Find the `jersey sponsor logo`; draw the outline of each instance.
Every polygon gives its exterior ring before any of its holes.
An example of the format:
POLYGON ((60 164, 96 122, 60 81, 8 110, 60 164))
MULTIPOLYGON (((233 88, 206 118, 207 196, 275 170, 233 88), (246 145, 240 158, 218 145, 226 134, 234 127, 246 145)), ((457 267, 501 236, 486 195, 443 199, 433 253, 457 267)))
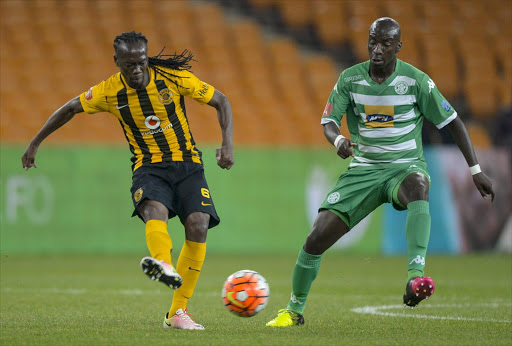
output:
POLYGON ((328 101, 323 112, 323 117, 327 117, 331 114, 333 109, 333 105, 330 103, 328 101))
POLYGON ((161 122, 159 118, 157 116, 153 115, 146 117, 145 122, 145 126, 150 129, 152 130, 155 129, 159 127, 161 122))
POLYGON ((417 255, 414 259, 412 259, 410 263, 409 264, 409 265, 413 263, 415 263, 420 264, 424 266, 425 264, 425 258, 420 256, 421 255, 417 255))
POLYGON ((139 202, 141 200, 143 193, 143 192, 142 188, 140 188, 135 191, 137 192, 135 192, 133 197, 135 202, 139 202))
POLYGON ((200 97, 204 97, 208 91, 210 86, 206 83, 203 82, 203 84, 199 92, 198 93, 200 97))
POLYGON ((364 108, 366 117, 364 118, 366 127, 368 128, 387 127, 394 127, 394 106, 388 105, 378 105, 380 106, 365 105, 364 108))
POLYGON ((339 192, 333 192, 327 197, 327 201, 331 204, 333 204, 339 201, 340 197, 340 196, 339 192))
POLYGON ((393 120, 393 117, 390 116, 385 114, 373 114, 371 115, 367 115, 366 120, 368 122, 374 122, 383 123, 388 122, 393 120))
POLYGON ((344 82, 349 82, 356 81, 362 79, 363 79, 363 75, 355 75, 357 76, 352 76, 344 78, 344 82))
POLYGON ((91 100, 93 96, 93 93, 92 88, 93 90, 92 86, 87 92, 85 97, 87 101, 88 100, 91 100))
POLYGON ((167 87, 159 92, 159 100, 162 104, 167 105, 172 104, 174 95, 167 87))
POLYGON ((155 130, 151 130, 146 132, 141 132, 141 135, 145 136, 147 135, 151 135, 155 134, 160 133, 172 127, 172 125, 170 122, 168 125, 162 128, 159 128, 155 130))
POLYGON ((444 99, 441 103, 441 105, 447 112, 451 110, 451 107, 449 103, 445 100, 444 99))
POLYGON ((431 93, 432 89, 435 88, 436 85, 435 84, 432 79, 429 79, 428 83, 427 81, 429 89, 429 93, 431 93))
POLYGON ((399 95, 403 95, 407 93, 409 86, 407 82, 403 81, 398 81, 396 84, 394 89, 397 94, 399 95))

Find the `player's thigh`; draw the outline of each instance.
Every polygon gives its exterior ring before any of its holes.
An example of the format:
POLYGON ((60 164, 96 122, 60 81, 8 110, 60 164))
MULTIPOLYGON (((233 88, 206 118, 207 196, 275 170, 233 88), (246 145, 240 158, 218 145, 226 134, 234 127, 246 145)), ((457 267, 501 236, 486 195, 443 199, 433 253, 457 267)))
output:
POLYGON ((387 201, 391 203, 396 210, 405 210, 409 202, 415 200, 428 200, 428 194, 431 179, 425 163, 421 162, 415 162, 410 164, 400 166, 395 169, 395 173, 386 186, 387 201))
POLYGON ((134 208, 133 216, 137 215, 145 222, 150 219, 158 219, 166 221, 176 215, 173 207, 174 199, 174 191, 169 181, 167 181, 165 169, 164 165, 151 164, 153 165, 142 166, 133 173, 131 191, 134 208))
POLYGON ((353 169, 343 173, 334 186, 327 195, 326 198, 320 206, 319 211, 328 210, 337 215, 347 224, 350 230, 365 217, 379 206, 385 202, 384 186, 385 178, 382 171, 362 169, 353 169))
MULTIPOLYGON (((207 224, 207 228, 211 228, 217 225, 220 221, 215 208, 214 202, 212 197, 204 174, 204 170, 201 168, 193 172, 187 177, 175 185, 175 188, 177 197, 174 205, 177 213, 182 223, 186 225, 188 217, 192 214, 197 212, 209 215, 210 217, 207 224)), ((205 218, 199 218, 200 221, 205 218)))

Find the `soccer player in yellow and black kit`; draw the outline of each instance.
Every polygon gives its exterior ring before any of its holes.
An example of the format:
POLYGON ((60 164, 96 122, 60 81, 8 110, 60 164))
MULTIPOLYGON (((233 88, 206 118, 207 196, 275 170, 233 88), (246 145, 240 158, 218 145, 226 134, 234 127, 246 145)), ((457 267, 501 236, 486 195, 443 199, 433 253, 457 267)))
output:
POLYGON ((201 156, 190 131, 185 109, 184 96, 190 97, 202 104, 208 104, 216 109, 222 133, 222 146, 216 150, 217 164, 224 169, 229 169, 233 166, 232 113, 229 101, 223 94, 188 71, 192 55, 186 51, 179 55, 147 57, 147 39, 143 34, 132 31, 117 36, 114 41, 114 61, 121 71, 71 100, 54 112, 30 143, 22 157, 22 163, 25 170, 36 166, 35 157, 40 144, 46 137, 72 119, 75 114, 85 112, 91 114, 99 112, 109 112, 118 118, 132 152, 133 172, 131 193, 134 206, 133 216, 138 215, 145 223, 146 242, 152 257, 144 257, 141 262, 142 269, 151 279, 159 281, 176 290, 173 297, 172 305, 164 320, 164 328, 170 328, 203 330, 203 326, 193 321, 187 313, 187 302, 192 295, 205 258, 207 230, 220 222, 205 178, 201 156), (171 260, 172 242, 167 230, 167 220, 177 215, 184 226, 186 239, 174 269, 171 260))

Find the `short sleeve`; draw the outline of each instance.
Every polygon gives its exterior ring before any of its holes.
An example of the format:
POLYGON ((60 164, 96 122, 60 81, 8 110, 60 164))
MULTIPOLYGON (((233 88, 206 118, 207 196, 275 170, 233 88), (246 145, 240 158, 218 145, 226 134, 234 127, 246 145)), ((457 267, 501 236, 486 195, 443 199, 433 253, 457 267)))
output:
POLYGON ((214 87, 205 82, 202 81, 189 71, 180 71, 179 74, 180 79, 179 84, 181 86, 179 89, 181 94, 192 98, 201 104, 205 104, 209 102, 213 96, 215 90, 214 87))
POLYGON ((439 129, 444 127, 457 117, 457 113, 441 93, 432 79, 426 74, 419 85, 419 92, 417 101, 420 110, 423 115, 439 129))
POLYGON ((348 85, 343 82, 343 72, 339 78, 332 91, 329 97, 325 108, 322 116, 321 123, 323 125, 329 122, 335 122, 339 127, 341 124, 341 120, 346 112, 348 106, 350 101, 348 89, 348 85))
POLYGON ((83 108, 86 113, 91 114, 102 112, 108 112, 108 106, 104 92, 105 88, 105 81, 104 81, 92 87, 87 91, 82 93, 80 96, 80 100, 83 108))

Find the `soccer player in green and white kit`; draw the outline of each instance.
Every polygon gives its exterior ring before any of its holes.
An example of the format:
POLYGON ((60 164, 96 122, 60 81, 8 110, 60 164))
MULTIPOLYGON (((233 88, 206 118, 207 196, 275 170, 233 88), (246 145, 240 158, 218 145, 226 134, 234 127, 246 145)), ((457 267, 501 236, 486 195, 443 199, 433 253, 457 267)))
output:
POLYGON ((370 27, 368 43, 369 60, 345 70, 340 76, 330 96, 321 120, 326 138, 336 147, 337 153, 343 159, 353 157, 347 171, 342 174, 322 204, 312 230, 299 254, 293 273, 291 298, 286 308, 279 310, 277 317, 266 324, 271 327, 285 327, 304 324, 303 312, 311 286, 318 273, 322 254, 366 216, 383 203, 392 203, 397 210, 407 210, 406 235, 408 254, 408 276, 403 302, 412 308, 435 292, 433 279, 424 276, 425 259, 430 231, 430 221, 428 195, 430 180, 422 149, 421 132, 424 117, 440 129, 447 126, 469 166, 476 187, 485 199, 489 194, 494 201, 494 193, 490 179, 481 171, 465 126, 453 108, 444 98, 427 74, 396 58, 402 46, 400 27, 395 20, 385 17, 376 20, 370 27), (340 120, 345 113, 347 117, 347 123, 352 140, 343 137, 339 132, 340 120))

